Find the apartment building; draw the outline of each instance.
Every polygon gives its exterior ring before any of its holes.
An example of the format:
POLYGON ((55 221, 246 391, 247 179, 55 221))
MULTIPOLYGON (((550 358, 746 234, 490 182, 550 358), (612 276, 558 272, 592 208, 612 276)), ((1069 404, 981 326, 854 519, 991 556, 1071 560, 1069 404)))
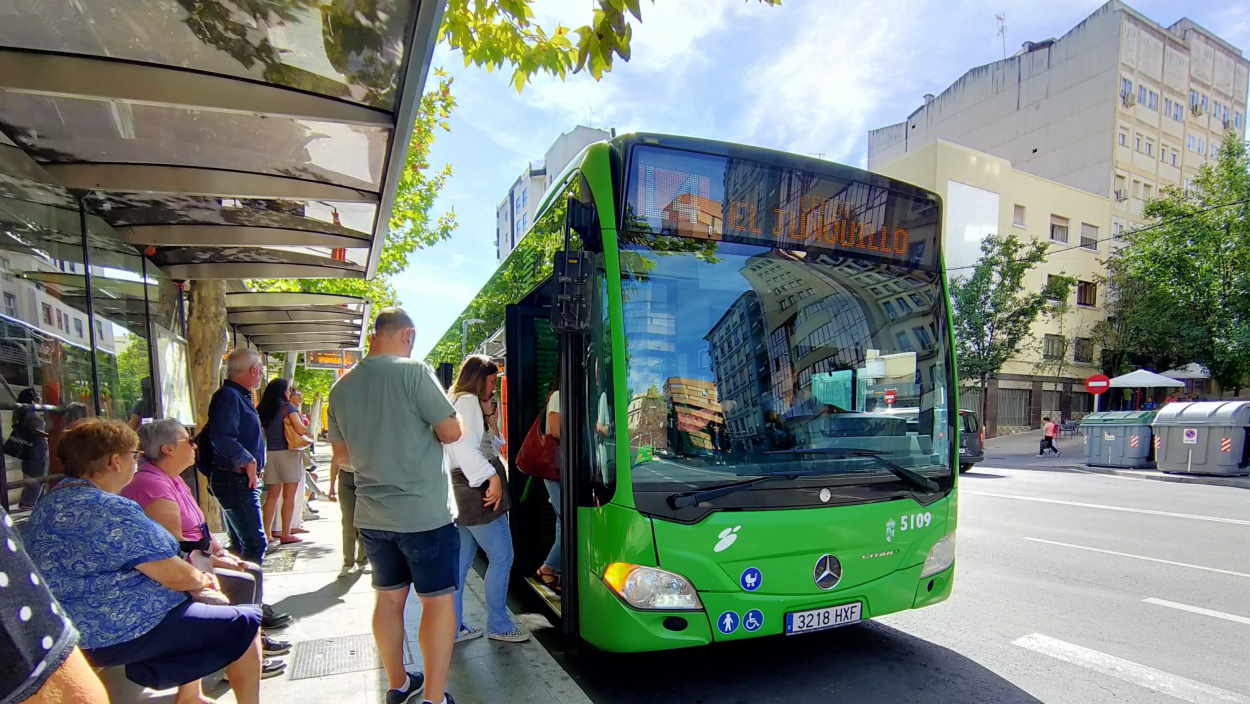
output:
MULTIPOLYGON (((1006 159, 940 139, 879 167, 880 173, 939 192, 944 202, 944 247, 946 267, 952 279, 969 270, 979 257, 981 241, 989 234, 1016 234, 1021 240, 1048 242, 1052 253, 1025 281, 1030 290, 1040 290, 1049 276, 1066 275, 1077 281, 1062 315, 1038 320, 1016 358, 1009 360, 989 388, 987 428, 991 435, 1009 429, 1036 427, 1044 415, 1077 418, 1092 410, 1092 398, 1083 389, 1083 379, 1099 371, 1100 349, 1095 329, 1105 319, 1104 260, 1114 242, 1112 199, 1017 169, 1006 159)), ((967 409, 980 410, 980 394, 964 390, 960 404, 967 409)))
POLYGON ((943 139, 1009 160, 1016 169, 1107 197, 1113 201, 1111 226, 1114 233, 1140 222, 1144 204, 1166 186, 1186 186, 1204 163, 1213 159, 1226 132, 1245 136, 1249 63, 1240 49, 1186 17, 1165 27, 1117 0, 1105 4, 1060 38, 1025 43, 1014 56, 969 70, 938 95, 925 95, 923 104, 904 121, 869 131, 867 164, 872 171, 943 139))
POLYGON ((497 225, 496 238, 497 260, 501 261, 507 257, 532 225, 542 199, 548 189, 572 159, 587 145, 613 137, 616 130, 605 130, 581 126, 577 126, 568 132, 561 134, 547 150, 542 160, 529 163, 509 188, 507 194, 497 207, 497 225))

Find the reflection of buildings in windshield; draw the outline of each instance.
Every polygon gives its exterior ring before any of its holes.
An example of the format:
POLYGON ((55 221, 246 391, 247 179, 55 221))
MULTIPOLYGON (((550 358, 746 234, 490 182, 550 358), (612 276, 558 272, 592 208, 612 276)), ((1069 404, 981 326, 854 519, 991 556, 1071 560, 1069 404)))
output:
POLYGON ((719 202, 691 193, 678 193, 663 210, 662 224, 664 229, 686 237, 717 240, 721 239, 723 217, 722 218, 723 205, 719 202))
POLYGON ((727 434, 735 446, 747 450, 755 449, 757 436, 763 431, 765 414, 772 411, 768 370, 771 368, 764 330, 764 320, 758 294, 753 290, 742 293, 706 336, 717 381, 727 434))
POLYGON ((706 335, 723 403, 727 431, 735 447, 748 450, 773 446, 772 437, 788 422, 814 418, 822 413, 886 408, 887 390, 896 406, 920 406, 922 389, 942 385, 937 333, 940 322, 932 274, 900 271, 859 259, 822 255, 810 259, 802 253, 775 250, 749 258, 739 272, 754 289, 741 295, 706 335), (852 390, 849 370, 855 370, 859 381, 852 390), (813 391, 817 381, 825 390, 821 398, 813 391), (842 397, 829 389, 846 388, 842 397))
POLYGON ((669 424, 670 436, 669 449, 685 454, 722 449, 724 430, 724 418, 716 382, 677 377, 666 379, 664 391, 670 405, 669 424))
POLYGON ((627 419, 630 436, 630 447, 647 447, 662 451, 668 449, 668 402, 658 389, 653 388, 644 393, 635 395, 628 405, 627 419))

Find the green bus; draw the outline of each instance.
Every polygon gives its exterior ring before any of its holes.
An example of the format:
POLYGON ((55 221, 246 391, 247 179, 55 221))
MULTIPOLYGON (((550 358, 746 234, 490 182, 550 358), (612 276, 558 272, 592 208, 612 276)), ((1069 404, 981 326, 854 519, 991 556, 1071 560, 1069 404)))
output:
POLYGON ((554 182, 530 230, 428 356, 431 363, 459 363, 463 320, 476 319, 468 344, 500 361, 517 577, 546 597, 562 629, 607 652, 653 651, 780 634, 800 635, 943 601, 953 582, 959 430, 949 305, 942 264, 940 199, 932 192, 847 166, 743 145, 653 134, 632 134, 588 146, 554 182), (558 383, 561 416, 559 526, 543 483, 518 471, 514 457, 558 383), (559 528, 563 571, 559 594, 533 579, 559 528))

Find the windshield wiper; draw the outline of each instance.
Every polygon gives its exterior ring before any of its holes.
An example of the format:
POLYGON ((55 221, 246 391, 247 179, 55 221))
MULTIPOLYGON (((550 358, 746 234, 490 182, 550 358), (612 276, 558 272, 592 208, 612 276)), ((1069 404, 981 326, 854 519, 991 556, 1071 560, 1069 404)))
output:
POLYGON ((667 503, 673 510, 696 505, 702 502, 728 495, 761 483, 783 478, 792 480, 804 475, 795 473, 787 474, 771 474, 709 488, 675 493, 667 496, 667 503))
POLYGON ((886 458, 885 452, 863 448, 809 448, 775 451, 771 451, 766 454, 815 454, 838 455, 843 458, 860 457, 872 460, 895 475, 913 485, 928 492, 935 492, 940 491, 941 487, 931 479, 911 469, 886 458))

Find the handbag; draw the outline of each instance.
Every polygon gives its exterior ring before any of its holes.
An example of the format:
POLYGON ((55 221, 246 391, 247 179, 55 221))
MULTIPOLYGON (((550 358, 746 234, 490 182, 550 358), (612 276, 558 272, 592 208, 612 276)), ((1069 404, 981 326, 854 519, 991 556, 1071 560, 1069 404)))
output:
POLYGON ((288 450, 299 450, 312 445, 312 440, 305 435, 299 433, 292 424, 289 415, 283 421, 283 430, 288 450))
POLYGON ((26 460, 31 450, 33 443, 14 432, 3 444, 3 453, 20 460, 26 460))
POLYGON ((461 468, 454 468, 451 473, 453 492, 457 504, 459 524, 467 526, 485 525, 492 522, 511 508, 511 502, 503 465, 497 458, 492 458, 490 463, 501 480, 503 489, 500 501, 495 509, 487 509, 483 503, 489 482, 484 482, 478 487, 471 487, 461 468))
POLYGON ((559 449, 559 441, 545 432, 541 425, 545 414, 540 413, 529 430, 516 457, 516 466, 522 473, 542 479, 559 480, 560 475, 557 457, 559 449))

